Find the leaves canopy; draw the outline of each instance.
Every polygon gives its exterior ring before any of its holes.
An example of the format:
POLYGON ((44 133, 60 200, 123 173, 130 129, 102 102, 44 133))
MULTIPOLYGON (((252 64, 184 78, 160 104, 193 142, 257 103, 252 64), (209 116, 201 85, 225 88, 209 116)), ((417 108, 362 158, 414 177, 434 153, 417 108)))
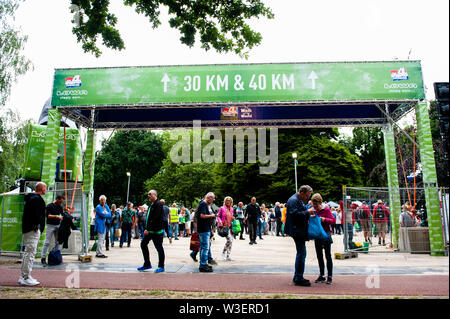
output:
MULTIPOLYGON (((124 5, 134 7, 136 12, 147 17, 154 29, 161 25, 160 14, 162 7, 167 7, 170 18, 168 22, 171 28, 177 29, 181 32, 180 42, 190 47, 195 44, 197 35, 201 43, 201 47, 206 50, 213 48, 218 52, 233 52, 243 57, 248 55, 247 50, 260 43, 262 39, 261 34, 251 29, 246 21, 252 18, 258 18, 262 16, 272 19, 275 15, 259 0, 193 0, 189 1, 175 0, 124 0, 124 5)), ((125 45, 116 26, 118 19, 109 9, 109 0, 72 0, 71 11, 75 14, 72 21, 75 25, 73 31, 85 52, 92 52, 98 57, 102 54, 97 45, 97 38, 101 37, 105 46, 109 48, 120 50, 124 49, 125 45)))

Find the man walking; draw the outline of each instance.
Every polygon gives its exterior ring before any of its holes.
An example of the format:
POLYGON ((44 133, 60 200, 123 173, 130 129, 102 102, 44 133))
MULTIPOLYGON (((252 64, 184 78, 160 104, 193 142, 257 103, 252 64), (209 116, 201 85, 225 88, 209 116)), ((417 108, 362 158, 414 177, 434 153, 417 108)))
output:
POLYGON ((300 286, 310 286, 311 282, 303 277, 305 265, 306 251, 305 241, 308 240, 308 224, 310 215, 314 215, 314 207, 311 207, 307 210, 305 206, 311 196, 312 188, 308 185, 304 185, 299 188, 298 192, 291 196, 286 204, 287 208, 285 228, 285 233, 293 238, 296 246, 296 252, 295 271, 293 280, 295 285, 300 286))
POLYGON ((111 217, 111 212, 109 207, 106 203, 106 196, 102 194, 99 198, 99 203, 95 210, 96 214, 95 225, 95 230, 97 234, 98 238, 96 254, 96 257, 101 258, 107 258, 107 256, 103 254, 103 247, 105 239, 106 223, 106 219, 111 217))
POLYGON ((164 272, 165 255, 163 247, 164 227, 164 212, 162 203, 158 199, 156 190, 149 190, 148 197, 152 204, 146 216, 144 235, 141 242, 141 248, 144 259, 144 265, 138 268, 138 271, 147 271, 152 269, 148 247, 150 241, 151 239, 158 253, 158 267, 155 271, 155 273, 159 273, 164 272))
POLYGON ((133 209, 133 205, 131 202, 127 202, 127 207, 123 209, 120 220, 121 220, 122 235, 121 236, 119 246, 121 249, 126 238, 127 241, 127 247, 130 247, 132 234, 131 233, 133 221, 133 216, 135 215, 135 211, 133 209))
POLYGON ((45 228, 45 211, 46 207, 45 202, 41 195, 46 195, 46 184, 42 182, 38 182, 35 188, 35 192, 24 196, 25 204, 22 222, 22 230, 25 249, 22 262, 21 275, 18 281, 20 284, 28 286, 34 286, 41 283, 31 276, 31 273, 39 239, 41 232, 43 232, 45 228))
POLYGON ((195 216, 197 224, 197 231, 199 235, 200 257, 200 261, 199 272, 213 272, 212 266, 208 265, 208 261, 212 261, 211 249, 210 244, 210 238, 212 225, 215 220, 216 216, 213 211, 211 207, 215 197, 214 193, 210 192, 206 195, 204 200, 200 201, 195 216))
POLYGON ((58 233, 61 221, 63 218, 63 209, 62 205, 66 198, 62 195, 57 195, 55 201, 47 205, 46 210, 46 216, 47 220, 46 225, 47 229, 46 230, 46 238, 43 249, 41 261, 42 264, 45 265, 47 264, 46 259, 48 248, 50 244, 51 238, 54 237, 55 239, 55 247, 58 251, 60 248, 58 242, 58 233))
POLYGON ((249 245, 257 244, 256 239, 257 231, 258 219, 260 218, 261 210, 258 204, 256 204, 256 198, 252 196, 251 203, 247 205, 245 212, 245 218, 247 222, 250 240, 249 245))

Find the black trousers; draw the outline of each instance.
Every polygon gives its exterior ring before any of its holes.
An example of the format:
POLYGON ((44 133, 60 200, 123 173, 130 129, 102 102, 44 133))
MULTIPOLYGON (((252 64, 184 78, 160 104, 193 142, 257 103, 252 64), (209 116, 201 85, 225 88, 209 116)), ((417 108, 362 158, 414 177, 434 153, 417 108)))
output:
POLYGON ((250 242, 254 242, 256 241, 257 233, 257 221, 253 221, 247 220, 248 230, 249 235, 250 239, 250 242))
POLYGON ((153 234, 149 233, 148 235, 144 235, 143 239, 141 241, 141 249, 143 254, 144 260, 144 266, 151 266, 151 265, 148 246, 149 242, 152 240, 155 247, 158 253, 158 257, 159 261, 158 263, 158 267, 163 268, 164 268, 165 259, 165 255, 163 247, 163 239, 164 233, 158 234, 153 234))
POLYGON ((315 245, 316 255, 318 260, 320 273, 321 276, 324 276, 324 271, 325 266, 323 258, 323 249, 325 252, 325 257, 327 262, 326 267, 327 265, 327 272, 329 277, 332 277, 333 267, 332 259, 331 254, 331 243, 324 243, 323 241, 319 240, 315 240, 315 245))

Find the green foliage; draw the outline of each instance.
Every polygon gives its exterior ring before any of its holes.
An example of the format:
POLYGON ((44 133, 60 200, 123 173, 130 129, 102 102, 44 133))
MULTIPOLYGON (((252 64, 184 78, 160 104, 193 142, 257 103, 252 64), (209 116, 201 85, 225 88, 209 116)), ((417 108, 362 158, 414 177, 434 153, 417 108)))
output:
POLYGON ((1 178, 0 187, 0 193, 5 192, 10 190, 10 187, 14 185, 16 180, 21 177, 23 165, 24 165, 25 153, 27 142, 27 135, 31 121, 29 120, 22 122, 17 112, 5 108, 0 110, 0 145, 4 151, 0 155, 0 174, 1 178))
POLYGON ((380 127, 358 127, 353 129, 353 137, 345 140, 341 140, 340 144, 348 148, 350 153, 358 155, 362 162, 364 172, 363 185, 366 186, 387 186, 387 177, 385 169, 385 156, 383 134, 380 127))
MULTIPOLYGON (((190 1, 172 0, 124 0, 124 5, 134 7, 136 12, 147 17, 153 28, 157 28, 161 23, 159 18, 161 7, 167 7, 170 17, 168 22, 171 27, 179 30, 181 34, 180 41, 190 47, 194 45, 198 37, 202 48, 207 51, 213 47, 217 52, 233 52, 242 57, 248 57, 248 50, 261 43, 262 38, 261 34, 252 30, 246 21, 255 18, 262 16, 272 19, 275 15, 259 0, 194 0, 190 1)), ((117 17, 109 11, 109 0, 72 0, 71 9, 75 16, 72 21, 75 25, 73 31, 85 52, 92 52, 98 57, 102 54, 97 45, 97 38, 102 37, 104 46, 114 49, 122 50, 125 46, 119 32, 116 28, 117 17)))
POLYGON ((97 159, 95 165, 95 173, 94 190, 97 197, 102 194, 107 195, 109 204, 116 203, 116 205, 124 204, 126 200, 128 181, 127 172, 131 172, 130 185, 129 200, 137 204, 141 204, 147 200, 146 191, 144 188, 144 182, 158 172, 166 155, 162 149, 162 143, 159 136, 149 131, 118 131, 107 143, 104 142, 102 150, 97 159))
POLYGON ((19 0, 0 0, 0 105, 4 105, 10 94, 12 84, 17 80, 18 76, 25 74, 32 66, 31 62, 21 54, 24 46, 27 41, 27 36, 23 36, 20 31, 13 26, 14 14, 19 5, 19 0))

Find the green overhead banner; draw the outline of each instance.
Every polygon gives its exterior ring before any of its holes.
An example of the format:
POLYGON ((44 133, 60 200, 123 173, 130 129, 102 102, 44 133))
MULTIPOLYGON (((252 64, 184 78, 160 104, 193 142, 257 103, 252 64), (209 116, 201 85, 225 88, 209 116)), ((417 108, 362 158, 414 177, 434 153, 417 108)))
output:
POLYGON ((425 98, 421 66, 420 61, 394 61, 390 62, 341 62, 317 63, 248 64, 206 65, 131 67, 72 69, 55 69, 52 99, 52 106, 102 106, 125 105, 198 104, 223 104, 236 102, 260 104, 269 103, 333 102, 346 101, 397 101, 420 100, 425 98))
MULTIPOLYGON (((45 162, 44 149, 46 136, 48 131, 48 127, 40 125, 30 125, 30 128, 28 137, 27 150, 25 157, 24 174, 25 179, 39 180, 42 178, 42 174, 45 162)), ((81 162, 80 160, 82 155, 80 140, 80 135, 77 129, 66 128, 66 178, 70 181, 74 181, 78 171, 78 181, 82 181, 83 177, 82 168, 77 169, 81 162)), ((58 139, 56 142, 57 152, 55 153, 56 166, 54 171, 56 172, 57 179, 64 180, 64 128, 60 126, 58 139)))

